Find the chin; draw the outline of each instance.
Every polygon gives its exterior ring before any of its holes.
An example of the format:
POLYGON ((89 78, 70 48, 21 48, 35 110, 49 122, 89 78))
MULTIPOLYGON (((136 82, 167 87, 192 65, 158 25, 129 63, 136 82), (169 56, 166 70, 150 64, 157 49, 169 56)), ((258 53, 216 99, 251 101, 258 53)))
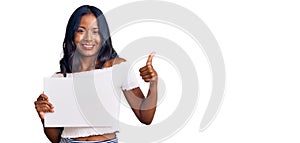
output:
POLYGON ((91 51, 79 50, 78 52, 79 56, 88 57, 93 57, 98 55, 98 51, 91 51))
POLYGON ((82 57, 96 57, 98 55, 96 54, 81 54, 82 57))

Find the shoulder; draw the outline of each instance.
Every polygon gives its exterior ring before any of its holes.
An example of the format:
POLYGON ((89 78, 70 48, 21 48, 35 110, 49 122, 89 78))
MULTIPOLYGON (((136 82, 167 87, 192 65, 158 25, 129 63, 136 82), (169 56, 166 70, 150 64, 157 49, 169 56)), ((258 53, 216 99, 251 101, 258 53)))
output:
POLYGON ((115 59, 111 59, 113 63, 113 65, 123 63, 121 62, 125 62, 127 61, 123 58, 113 58, 115 59))
POLYGON ((111 59, 105 62, 102 68, 106 68, 111 67, 114 65, 119 64, 123 62, 126 62, 126 60, 122 58, 115 58, 111 59))
POLYGON ((64 77, 62 73, 61 72, 57 72, 55 73, 50 77, 55 78, 60 78, 64 77))

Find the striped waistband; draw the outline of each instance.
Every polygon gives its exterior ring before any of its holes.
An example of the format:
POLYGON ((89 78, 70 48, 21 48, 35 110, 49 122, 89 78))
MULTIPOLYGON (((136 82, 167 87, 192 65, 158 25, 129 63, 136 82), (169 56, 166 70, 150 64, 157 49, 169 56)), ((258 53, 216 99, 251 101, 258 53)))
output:
POLYGON ((118 143, 118 139, 117 138, 113 138, 115 139, 100 141, 79 141, 73 140, 70 142, 75 143, 118 143))

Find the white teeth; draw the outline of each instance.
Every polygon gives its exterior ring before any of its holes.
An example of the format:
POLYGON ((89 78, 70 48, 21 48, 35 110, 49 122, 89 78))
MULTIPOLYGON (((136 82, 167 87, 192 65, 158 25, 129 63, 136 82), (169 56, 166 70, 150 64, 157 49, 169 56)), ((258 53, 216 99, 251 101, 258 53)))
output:
POLYGON ((93 45, 83 45, 83 46, 91 48, 89 47, 93 47, 93 45))
POLYGON ((89 44, 82 44, 82 47, 87 50, 89 50, 93 49, 94 45, 92 44, 93 45, 89 44))

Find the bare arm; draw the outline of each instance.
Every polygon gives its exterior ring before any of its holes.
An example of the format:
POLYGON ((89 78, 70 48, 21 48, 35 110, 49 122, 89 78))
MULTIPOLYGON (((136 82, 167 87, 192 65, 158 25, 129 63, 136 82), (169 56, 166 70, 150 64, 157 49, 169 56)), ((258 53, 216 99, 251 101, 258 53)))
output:
POLYGON ((59 128, 52 127, 50 128, 51 127, 45 128, 44 126, 44 132, 48 139, 53 143, 59 143, 61 138, 61 133, 59 128))
POLYGON ((136 116, 139 120, 140 122, 145 124, 147 125, 151 124, 152 120, 153 120, 156 109, 157 97, 157 90, 156 85, 157 87, 157 81, 156 83, 150 84, 148 93, 146 99, 139 87, 128 91, 124 91, 124 94, 128 102, 136 116))
POLYGON ((49 101, 47 96, 43 93, 38 97, 37 101, 34 102, 36 110, 37 111, 42 123, 44 128, 44 132, 48 139, 53 143, 58 143, 60 142, 61 134, 60 128, 44 127, 44 113, 47 112, 54 112, 53 108, 54 108, 52 104, 49 101))
POLYGON ((141 122, 147 125, 151 124, 152 120, 153 120, 156 109, 157 101, 157 86, 158 82, 157 79, 157 74, 153 67, 152 66, 152 59, 154 55, 154 53, 150 54, 147 61, 146 66, 140 68, 140 74, 144 81, 150 83, 148 92, 146 98, 144 95, 140 89, 141 88, 136 88, 131 90, 125 91, 124 90, 124 94, 127 100, 133 111, 139 120, 141 122))

